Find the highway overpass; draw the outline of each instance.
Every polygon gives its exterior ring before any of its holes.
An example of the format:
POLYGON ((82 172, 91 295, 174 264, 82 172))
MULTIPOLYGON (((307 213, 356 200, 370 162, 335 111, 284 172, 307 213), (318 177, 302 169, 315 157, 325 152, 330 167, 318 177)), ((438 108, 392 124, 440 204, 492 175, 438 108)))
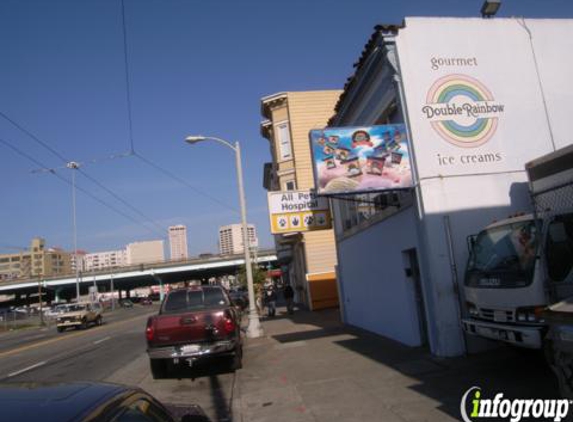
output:
MULTIPOLYGON (((209 257, 135 265, 89 272, 80 273, 79 281, 82 295, 87 294, 90 286, 97 284, 99 292, 110 292, 113 282, 113 289, 127 292, 135 288, 194 280, 207 280, 212 277, 217 277, 225 275, 234 275, 245 264, 244 255, 214 255, 209 257)), ((15 295, 20 296, 37 295, 40 285, 52 298, 57 291, 59 297, 75 297, 76 287, 76 277, 74 273, 66 276, 43 278, 23 279, 0 282, 0 295, 15 295)), ((256 256, 258 264, 269 268, 278 261, 275 250, 259 250, 256 256)))

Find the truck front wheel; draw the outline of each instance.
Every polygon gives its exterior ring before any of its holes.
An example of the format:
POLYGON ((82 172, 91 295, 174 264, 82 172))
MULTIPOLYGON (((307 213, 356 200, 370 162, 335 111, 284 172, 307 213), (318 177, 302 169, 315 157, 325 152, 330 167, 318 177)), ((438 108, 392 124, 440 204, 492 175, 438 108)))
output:
POLYGON ((555 349, 551 347, 548 350, 551 356, 547 356, 550 365, 558 380, 559 388, 562 397, 572 399, 573 397, 573 354, 555 349))
POLYGON ((163 378, 166 376, 167 372, 167 368, 166 361, 163 359, 150 359, 150 366, 152 375, 154 379, 158 379, 163 378))

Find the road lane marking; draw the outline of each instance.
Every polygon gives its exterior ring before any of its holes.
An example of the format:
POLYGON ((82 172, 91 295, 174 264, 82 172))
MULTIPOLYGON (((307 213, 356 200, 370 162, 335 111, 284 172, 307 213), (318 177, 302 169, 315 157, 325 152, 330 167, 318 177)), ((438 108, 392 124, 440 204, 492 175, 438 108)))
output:
MULTIPOLYGON (((126 320, 110 323, 97 327, 92 328, 88 330, 76 333, 68 334, 64 336, 59 336, 35 343, 30 344, 3 352, 0 353, 0 358, 1 358, 32 349, 33 349, 60 341, 64 341, 65 340, 87 335, 99 330, 105 329, 107 327, 124 325, 138 319, 148 318, 151 314, 143 314, 126 320)), ((144 335, 142 331, 142 336, 144 335)))
POLYGON ((93 342, 94 345, 96 345, 106 341, 112 338, 110 337, 112 336, 108 336, 93 342))
POLYGON ((22 369, 11 373, 7 375, 7 378, 15 377, 16 376, 36 368, 42 366, 46 364, 46 361, 43 361, 38 363, 22 369))

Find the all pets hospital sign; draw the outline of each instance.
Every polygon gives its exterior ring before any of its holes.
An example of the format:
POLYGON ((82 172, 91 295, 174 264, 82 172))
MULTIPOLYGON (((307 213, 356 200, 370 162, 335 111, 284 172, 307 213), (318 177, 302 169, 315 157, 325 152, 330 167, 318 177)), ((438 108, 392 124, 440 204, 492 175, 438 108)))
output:
POLYGON ((332 228, 332 220, 329 206, 328 199, 324 197, 319 197, 312 192, 306 191, 279 191, 279 192, 268 192, 268 202, 270 218, 271 234, 281 234, 295 232, 300 232, 329 229, 332 228))

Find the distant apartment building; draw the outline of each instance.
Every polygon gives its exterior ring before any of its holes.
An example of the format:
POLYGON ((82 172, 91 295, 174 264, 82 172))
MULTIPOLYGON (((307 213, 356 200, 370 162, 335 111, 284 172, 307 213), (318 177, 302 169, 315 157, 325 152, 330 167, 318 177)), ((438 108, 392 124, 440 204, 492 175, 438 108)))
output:
MULTIPOLYGON (((324 128, 333 112, 342 90, 325 90, 325 91, 287 92, 271 95, 261 99, 261 113, 265 119, 261 124, 261 135, 269 141, 272 161, 264 165, 264 187, 269 191, 290 191, 295 190, 308 191, 314 187, 309 138, 309 130, 324 128)), ((337 262, 337 255, 333 229, 312 231, 275 235, 275 246, 285 282, 290 282, 297 293, 297 300, 314 309, 338 306, 338 296, 335 269, 337 262)))
MULTIPOLYGON (((243 236, 243 231, 242 224, 231 224, 219 228, 219 249, 221 254, 239 254, 244 253, 243 236)), ((250 248, 258 248, 258 239, 256 233, 255 225, 250 224, 247 226, 250 248)))
POLYGON ((170 256, 171 260, 188 259, 187 230, 186 225, 176 225, 168 227, 169 236, 170 252, 170 256))
POLYGON ((86 253, 83 257, 83 271, 88 271, 119 267, 127 265, 127 253, 125 249, 121 249, 123 250, 108 251, 92 253, 86 253))
POLYGON ((0 255, 0 280, 4 280, 20 278, 40 277, 44 277, 71 273, 71 254, 58 248, 46 248, 44 239, 40 238, 34 238, 31 242, 30 248, 13 254, 6 254, 0 255))
POLYGON ((76 271, 77 266, 80 272, 85 270, 85 263, 84 259, 87 252, 83 250, 78 250, 76 254, 75 255, 72 251, 70 254, 71 268, 71 270, 74 274, 76 271), (78 264, 76 266, 76 260, 78 264))
POLYGON ((133 242, 127 245, 126 250, 126 257, 127 265, 131 265, 145 263, 163 262, 165 260, 164 249, 164 240, 156 240, 152 241, 133 242))

